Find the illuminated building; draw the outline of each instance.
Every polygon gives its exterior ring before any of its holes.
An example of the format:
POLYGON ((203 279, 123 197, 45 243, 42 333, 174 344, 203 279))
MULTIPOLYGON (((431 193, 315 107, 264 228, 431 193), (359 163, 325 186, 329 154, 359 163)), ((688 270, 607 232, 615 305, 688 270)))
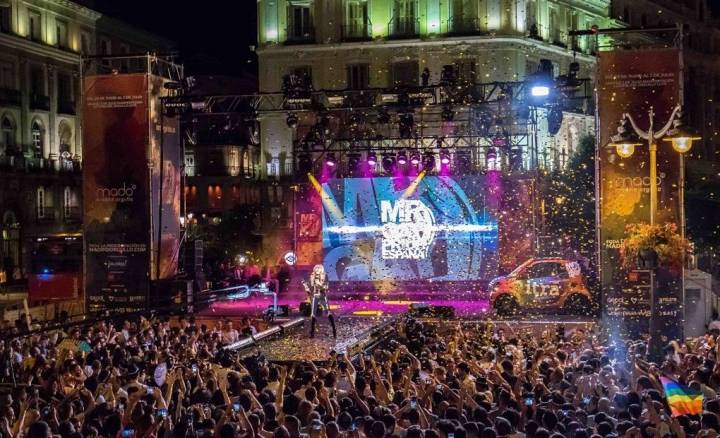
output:
MULTIPOLYGON (((80 187, 82 162, 80 77, 82 56, 98 54, 116 55, 169 50, 172 46, 169 42, 115 20, 80 4, 65 0, 0 0, 0 270, 5 270, 7 278, 25 278, 29 268, 29 243, 38 236, 81 231, 81 192, 80 187)), ((116 65, 108 65, 121 71, 126 68, 125 61, 118 60, 116 65)))
MULTIPOLYGON (((297 0, 260 0, 258 4, 259 86, 261 93, 281 92, 284 76, 291 73, 309 77, 313 90, 342 90, 356 94, 362 90, 421 86, 426 82, 431 85, 443 82, 443 66, 453 66, 457 82, 468 84, 523 81, 535 73, 542 59, 551 60, 555 77, 567 72, 572 61, 579 63, 578 78, 591 78, 594 70, 595 37, 573 39, 567 35, 571 29, 588 29, 593 26, 612 27, 618 23, 609 18, 609 0, 562 1, 544 0, 297 0)), ((593 131, 592 107, 566 109, 558 135, 548 135, 546 112, 538 112, 536 139, 531 139, 534 157, 525 157, 525 167, 553 168, 564 165, 575 149, 580 138, 593 131)), ((293 143, 301 140, 287 122, 284 113, 262 115, 261 141, 265 163, 261 168, 269 176, 279 176, 292 167, 293 143)), ((431 115, 425 118, 426 128, 421 136, 425 138, 443 136, 438 108, 436 124, 431 115)), ((450 110, 462 119, 464 110, 461 105, 450 110)), ((385 137, 402 136, 402 132, 382 132, 385 137)), ((464 129, 458 121, 455 131, 464 129)))

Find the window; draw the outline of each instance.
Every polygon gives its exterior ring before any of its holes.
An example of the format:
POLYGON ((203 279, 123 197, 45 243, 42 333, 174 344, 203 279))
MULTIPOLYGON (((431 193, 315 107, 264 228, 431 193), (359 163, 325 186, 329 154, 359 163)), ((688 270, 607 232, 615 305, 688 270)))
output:
POLYGON ((111 53, 111 43, 109 39, 105 38, 101 38, 100 43, 100 54, 103 55, 110 55, 111 53))
POLYGON ((13 63, 9 61, 0 60, 0 88, 12 90, 16 89, 15 72, 15 67, 13 63))
POLYGON ((44 138, 44 131, 41 124, 38 120, 34 120, 32 124, 31 131, 32 153, 35 158, 42 158, 43 154, 44 138))
POLYGON ((558 43, 561 41, 560 36, 560 29, 557 9, 551 7, 550 11, 549 26, 548 32, 549 30, 549 38, 551 43, 558 43))
POLYGON ((83 55, 87 55, 90 54, 90 41, 89 36, 86 32, 82 32, 80 35, 80 50, 83 55))
POLYGON ((74 101, 73 94, 73 88, 72 77, 69 73, 59 72, 57 75, 57 87, 58 97, 59 101, 64 102, 69 102, 74 101))
POLYGON ((195 176, 196 169, 195 168, 195 155, 194 151, 190 150, 186 150, 184 159, 185 163, 185 176, 195 176))
MULTIPOLYGON (((121 60, 120 66, 122 72, 128 72, 129 70, 129 60, 130 59, 126 58, 121 60)), ((119 51, 121 55, 125 56, 129 55, 130 52, 129 47, 127 44, 121 44, 119 47, 119 51)))
POLYGON ((539 263, 532 266, 528 269, 528 278, 533 279, 543 278, 550 277, 554 277, 562 275, 563 273, 568 274, 563 264, 555 262, 547 262, 545 263, 539 263))
POLYGON ((16 136, 15 131, 15 125, 13 121, 9 116, 5 116, 2 120, 0 127, 2 131, 2 139, 3 145, 5 149, 5 154, 9 155, 14 153, 16 144, 15 141, 16 136))
POLYGON ((347 88, 353 90, 359 90, 368 88, 369 84, 369 64, 353 64, 347 66, 347 88))
POLYGON ((417 0, 395 0, 393 10, 393 33, 401 35, 414 35, 418 32, 417 25, 417 0))
POLYGON ((63 49, 68 48, 68 26, 66 22, 58 20, 56 20, 56 40, 58 47, 63 48, 63 49))
POLYGON ((0 4, 0 32, 9 33, 11 29, 10 28, 11 24, 12 8, 9 3, 0 4))
POLYGON ((371 32, 369 28, 368 9, 368 4, 367 0, 348 0, 346 4, 346 19, 344 35, 345 37, 354 38, 368 38, 371 36, 371 32))
POLYGON ((197 187, 193 185, 185 187, 185 195, 186 209, 191 210, 197 208, 197 187))
POLYGON ((236 147, 233 146, 229 148, 227 158, 227 174, 230 176, 238 176, 240 172, 240 150, 236 147))
POLYGON ((308 87, 309 90, 312 90, 312 70, 311 66, 297 66, 289 69, 289 75, 294 76, 294 80, 298 81, 298 83, 303 84, 303 87, 308 87))
POLYGON ((35 96, 46 96, 46 85, 45 72, 44 68, 40 66, 35 65, 30 68, 30 78, 31 94, 35 96))
POLYGON ((399 62, 393 63, 391 69, 391 81, 393 85, 399 87, 418 86, 419 66, 417 61, 403 61, 399 62))
POLYGON ((67 186, 64 188, 63 199, 63 215, 65 219, 74 219, 79 217, 79 202, 78 198, 77 193, 74 188, 67 186))
POLYGON ((311 3, 302 1, 291 1, 288 8, 288 22, 289 26, 288 33, 288 39, 293 40, 302 40, 311 39, 314 37, 311 18, 311 3))
POLYGON ((33 11, 29 11, 28 15, 29 23, 28 27, 29 33, 29 38, 34 41, 40 41, 42 37, 41 29, 41 16, 39 12, 33 11))
POLYGON ((40 219, 44 219, 47 213, 46 208, 45 201, 46 203, 45 191, 44 187, 41 186, 37 188, 36 200, 37 218, 40 219))
POLYGON ((476 81, 476 64, 475 59, 462 59, 456 61, 455 64, 458 77, 459 84, 474 84, 476 81))
POLYGON ((537 5, 535 0, 528 0, 526 3, 526 10, 527 30, 532 37, 537 37, 539 34, 539 30, 537 24, 537 5))
POLYGON ((212 210, 218 210, 222 208, 222 187, 219 185, 208 185, 208 208, 212 210))
POLYGON ((72 130, 69 124, 63 119, 58 126, 58 136, 60 141, 60 145, 59 149, 61 158, 66 161, 70 160, 72 157, 71 150, 72 134, 72 130))

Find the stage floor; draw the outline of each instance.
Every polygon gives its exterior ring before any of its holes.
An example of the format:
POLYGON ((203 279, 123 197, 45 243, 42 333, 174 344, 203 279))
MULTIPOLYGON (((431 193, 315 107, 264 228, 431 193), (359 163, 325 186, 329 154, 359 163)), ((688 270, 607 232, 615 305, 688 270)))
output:
MULTIPOLYGON (((435 306, 450 306, 454 308, 456 317, 465 318, 479 318, 488 317, 490 306, 489 300, 422 300, 406 299, 376 300, 356 298, 344 298, 340 300, 331 300, 331 310, 338 315, 369 316, 389 316, 401 314, 407 312, 410 305, 423 303, 435 306)), ((202 315, 220 317, 258 316, 272 304, 272 297, 254 297, 246 299, 231 299, 219 301, 212 303, 209 308, 201 312, 202 315)), ((298 315, 300 303, 304 300, 302 296, 278 298, 278 305, 289 305, 291 312, 291 316, 298 315)))

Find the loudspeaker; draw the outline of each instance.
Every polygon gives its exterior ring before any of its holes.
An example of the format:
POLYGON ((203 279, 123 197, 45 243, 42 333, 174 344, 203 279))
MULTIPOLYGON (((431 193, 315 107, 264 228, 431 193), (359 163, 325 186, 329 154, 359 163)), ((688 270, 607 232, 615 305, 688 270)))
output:
POLYGON ((202 270, 203 260, 203 241, 199 240, 195 240, 193 241, 187 242, 184 248, 183 261, 183 267, 186 273, 194 273, 202 270))
POLYGON ((422 304, 418 305, 411 305, 409 311, 410 316, 425 318, 440 318, 449 319, 454 318, 455 314, 454 308, 451 306, 439 306, 425 305, 422 304))
POLYGON ((311 303, 307 302, 301 302, 299 308, 300 314, 304 316, 310 316, 311 314, 311 303))

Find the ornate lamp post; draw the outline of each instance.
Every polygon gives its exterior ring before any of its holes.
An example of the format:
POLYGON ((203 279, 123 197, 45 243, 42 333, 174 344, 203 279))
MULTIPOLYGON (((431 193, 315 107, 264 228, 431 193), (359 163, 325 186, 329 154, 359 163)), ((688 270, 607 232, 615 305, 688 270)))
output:
MULTIPOLYGON (((654 120, 655 112, 651 106, 648 113, 649 127, 647 131, 640 129, 630 114, 624 113, 618 129, 618 134, 612 137, 608 146, 615 148, 618 155, 623 158, 628 158, 633 155, 635 148, 644 144, 641 140, 646 141, 649 149, 650 195, 650 226, 655 225, 657 213, 657 197, 658 193, 657 170, 657 140, 669 141, 680 156, 680 176, 679 193, 681 233, 684 238, 685 219, 684 214, 684 154, 690 150, 693 142, 702 139, 696 135, 683 128, 681 106, 677 105, 674 109, 667 123, 659 130, 655 131, 654 120), (628 123, 633 129, 629 129, 628 123)), ((650 269, 650 351, 657 354, 662 348, 659 342, 656 329, 654 271, 650 269)), ((683 291, 683 321, 684 317, 684 289, 683 291)))

